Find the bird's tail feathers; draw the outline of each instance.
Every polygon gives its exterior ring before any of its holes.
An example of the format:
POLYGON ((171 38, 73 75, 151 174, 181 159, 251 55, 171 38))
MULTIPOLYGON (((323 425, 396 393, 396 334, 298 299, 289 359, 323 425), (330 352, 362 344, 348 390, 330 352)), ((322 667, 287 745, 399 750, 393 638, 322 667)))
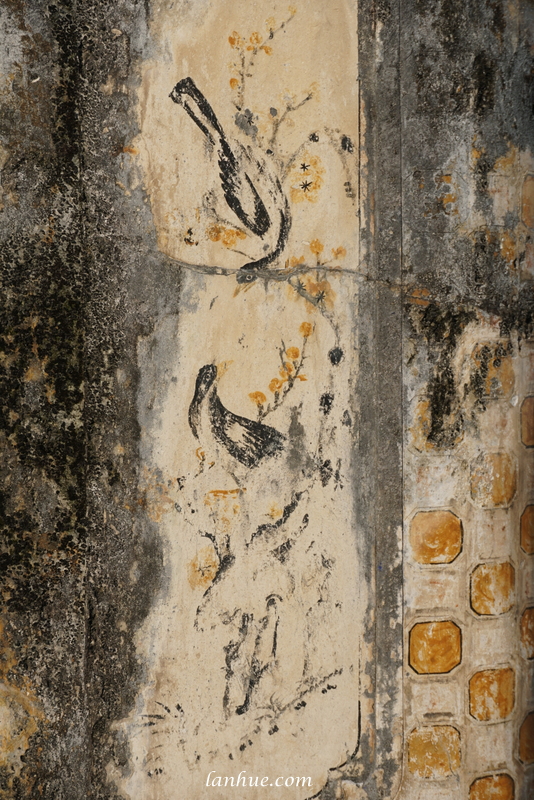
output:
POLYGON ((195 84, 192 78, 186 77, 177 83, 169 95, 174 102, 181 105, 195 123, 213 145, 221 143, 221 139, 225 141, 224 132, 211 106, 205 97, 195 84))

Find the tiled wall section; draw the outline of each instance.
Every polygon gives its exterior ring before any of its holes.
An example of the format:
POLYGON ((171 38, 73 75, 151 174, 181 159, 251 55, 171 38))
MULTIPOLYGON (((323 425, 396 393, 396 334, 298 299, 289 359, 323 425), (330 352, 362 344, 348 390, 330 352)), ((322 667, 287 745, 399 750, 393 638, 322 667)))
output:
MULTIPOLYGON (((528 796, 534 773, 534 490, 534 343, 504 341, 490 321, 481 320, 467 330, 458 349, 457 371, 464 376, 479 369, 481 358, 492 362, 486 370, 485 407, 475 411, 459 440, 448 451, 433 449, 424 436, 426 398, 415 393, 411 399, 412 417, 406 436, 405 463, 406 486, 405 575, 405 698, 406 764, 403 796, 415 800, 466 798, 473 800, 511 800, 528 796)), ((419 388, 418 370, 412 367, 411 381, 419 388)))

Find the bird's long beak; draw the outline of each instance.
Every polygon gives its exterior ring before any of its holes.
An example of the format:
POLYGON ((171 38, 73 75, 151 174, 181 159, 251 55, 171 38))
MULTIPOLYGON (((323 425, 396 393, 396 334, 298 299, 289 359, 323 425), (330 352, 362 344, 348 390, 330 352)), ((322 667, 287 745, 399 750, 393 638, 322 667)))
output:
POLYGON ((237 283, 233 296, 236 297, 241 291, 245 292, 249 291, 252 287, 256 285, 256 281, 250 281, 252 282, 244 283, 237 283))
POLYGON ((224 361, 217 364, 216 363, 217 371, 217 378, 220 379, 228 370, 231 364, 234 363, 232 359, 228 361, 224 361))

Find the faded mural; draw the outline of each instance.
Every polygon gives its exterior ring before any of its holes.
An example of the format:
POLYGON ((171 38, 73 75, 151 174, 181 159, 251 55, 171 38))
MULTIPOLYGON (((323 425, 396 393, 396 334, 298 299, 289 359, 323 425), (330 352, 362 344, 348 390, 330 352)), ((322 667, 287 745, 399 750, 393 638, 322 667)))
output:
MULTIPOLYGON (((158 523, 166 548, 166 585, 138 637, 138 653, 147 673, 134 712, 117 726, 132 752, 126 775, 109 774, 126 798, 168 798, 177 784, 189 799, 205 797, 207 775, 310 776, 313 788, 291 788, 291 797, 307 798, 322 790, 330 771, 346 763, 359 749, 363 626, 368 591, 358 553, 358 523, 353 510, 351 455, 357 407, 352 384, 358 364, 354 325, 358 279, 358 94, 355 8, 347 1, 325 12, 324 2, 309 2, 298 8, 266 1, 240 8, 226 2, 162 5, 152 16, 153 56, 145 62, 139 92, 140 134, 134 145, 155 223, 159 249, 171 259, 182 287, 180 314, 162 318, 152 335, 139 341, 142 490, 149 515, 158 523)), ((212 798, 228 796, 214 785, 209 791, 212 798)), ((266 790, 247 788, 247 796, 258 797, 266 790)))

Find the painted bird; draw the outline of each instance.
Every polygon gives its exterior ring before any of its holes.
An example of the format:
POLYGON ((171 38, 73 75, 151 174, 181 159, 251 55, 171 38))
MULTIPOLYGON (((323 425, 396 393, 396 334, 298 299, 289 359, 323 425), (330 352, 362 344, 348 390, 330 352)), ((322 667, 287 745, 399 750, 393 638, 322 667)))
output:
POLYGON ((182 106, 207 139, 217 150, 220 181, 226 203, 246 228, 262 240, 269 234, 271 249, 264 257, 244 264, 237 272, 238 283, 249 283, 255 280, 260 271, 266 268, 281 255, 287 242, 291 226, 291 217, 289 204, 278 177, 271 175, 265 162, 258 161, 249 150, 236 142, 231 146, 210 104, 191 78, 187 77, 178 82, 170 94, 171 100, 182 106))
POLYGON ((232 712, 242 716, 249 710, 253 696, 263 677, 275 664, 277 652, 277 637, 280 615, 278 605, 282 603, 282 598, 278 595, 270 595, 266 600, 266 614, 256 622, 252 614, 242 614, 238 640, 231 640, 224 648, 226 665, 226 687, 223 699, 223 705, 228 717, 232 712))
POLYGON ((274 456, 284 449, 285 437, 274 428, 232 413, 223 406, 217 391, 217 380, 218 372, 215 364, 207 364, 200 369, 197 376, 194 396, 189 408, 189 424, 195 438, 209 447, 211 440, 215 440, 215 445, 223 448, 231 456, 245 466, 251 468, 255 467, 264 459, 274 456))

